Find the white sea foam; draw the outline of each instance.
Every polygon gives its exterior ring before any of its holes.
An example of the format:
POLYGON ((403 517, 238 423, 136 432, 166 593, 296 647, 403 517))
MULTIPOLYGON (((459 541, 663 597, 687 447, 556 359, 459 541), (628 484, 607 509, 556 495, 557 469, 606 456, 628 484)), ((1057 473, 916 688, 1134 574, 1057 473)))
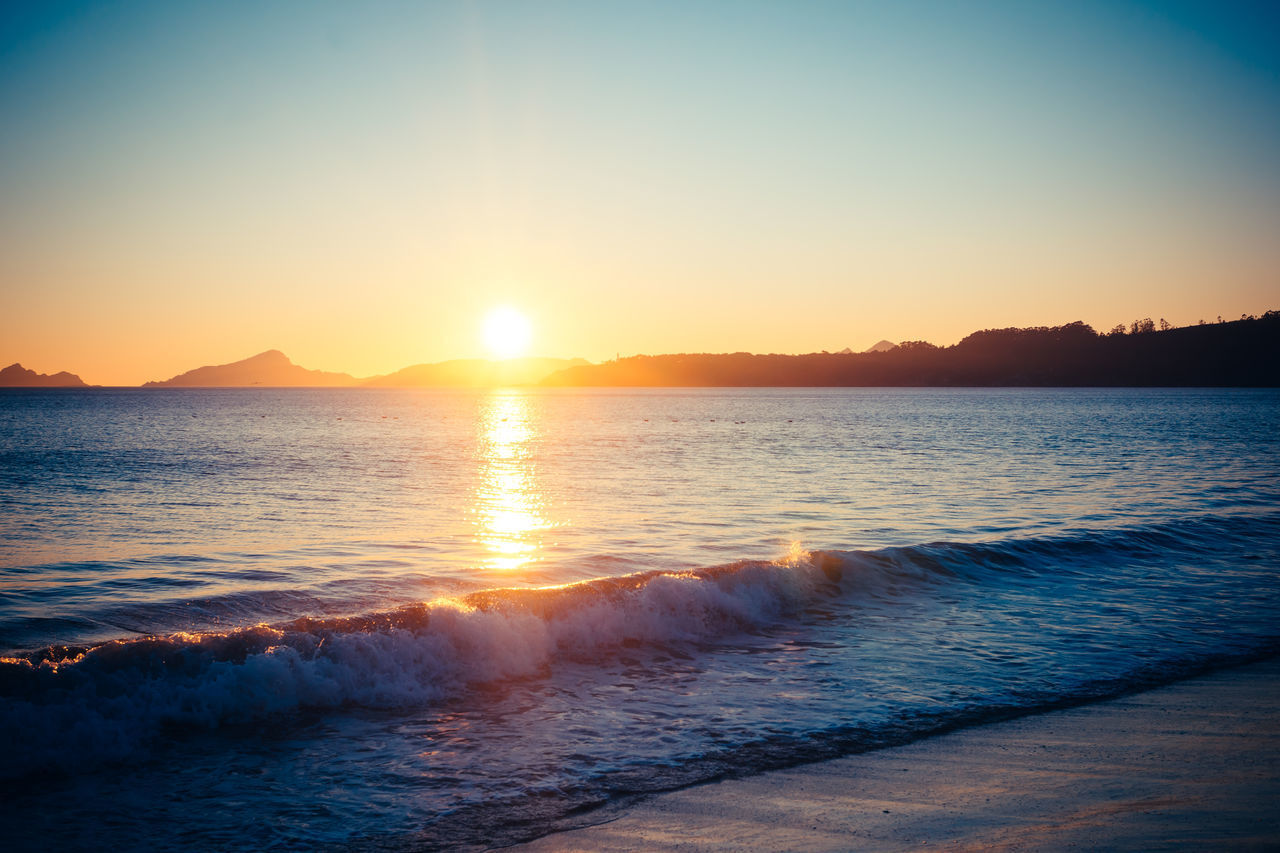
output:
POLYGON ((225 633, 187 634, 109 643, 66 657, 54 649, 30 658, 4 660, 4 701, 0 709, 2 773, 10 777, 37 770, 64 769, 129 755, 164 725, 216 726, 245 722, 302 708, 413 706, 455 696, 477 684, 535 676, 559 658, 590 660, 622 645, 683 643, 756 627, 802 607, 832 589, 829 579, 807 554, 772 563, 746 562, 701 572, 647 574, 534 590, 497 590, 354 619, 301 620, 273 627, 261 625, 225 633))
MULTIPOLYGON (((185 634, 112 642, 87 649, 53 649, 0 662, 0 776, 13 777, 40 770, 69 770, 133 754, 166 726, 213 728, 269 718, 304 709, 416 707, 455 697, 483 684, 539 677, 559 662, 594 663, 623 647, 689 644, 755 630, 833 598, 861 610, 891 608, 949 585, 964 585, 978 596, 1031 583, 1042 606, 1070 608, 1107 576, 1100 565, 1164 564, 1180 549, 1192 566, 1209 553, 1205 546, 1231 537, 1272 536, 1280 521, 1270 519, 1180 522, 1176 526, 973 544, 934 544, 869 551, 795 551, 780 561, 746 561, 694 571, 640 573, 539 589, 493 589, 383 612, 344 618, 309 618, 218 633, 185 634)), ((1204 655, 1247 647, 1248 635, 1239 643, 1204 648, 1204 655)), ((1125 582, 1139 584, 1141 572, 1125 582)))

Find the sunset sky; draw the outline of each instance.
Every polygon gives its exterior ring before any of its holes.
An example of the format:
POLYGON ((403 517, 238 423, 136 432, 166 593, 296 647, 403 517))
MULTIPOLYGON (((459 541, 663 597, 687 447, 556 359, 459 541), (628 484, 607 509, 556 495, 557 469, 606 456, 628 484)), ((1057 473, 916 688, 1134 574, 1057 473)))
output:
POLYGON ((303 366, 370 376, 423 362, 485 355, 483 319, 497 305, 512 305, 532 322, 531 353, 598 360, 638 353, 864 349, 882 338, 951 344, 975 328, 1085 321, 1102 330, 1147 315, 1181 325, 1280 307, 1280 6, 1271 3, 1171 2, 485 2, 457 3, 61 2, 6 3, 0 14, 0 364, 76 372, 93 384, 134 384, 278 347, 303 366))

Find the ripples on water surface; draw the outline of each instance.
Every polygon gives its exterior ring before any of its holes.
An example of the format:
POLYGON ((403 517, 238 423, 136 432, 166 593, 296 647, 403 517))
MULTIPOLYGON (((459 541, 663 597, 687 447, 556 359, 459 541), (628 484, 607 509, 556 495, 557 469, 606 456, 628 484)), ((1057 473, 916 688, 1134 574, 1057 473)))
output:
POLYGON ((694 390, 486 392, 259 390, 0 391, 0 654, 1 773, 16 787, 2 816, 12 839, 77 846, 451 845, 509 839, 609 797, 845 752, 1007 712, 1108 693, 1274 650, 1280 622, 1280 394, 1273 391, 1125 390, 694 390), (77 804, 67 813, 40 807, 51 798, 77 804))

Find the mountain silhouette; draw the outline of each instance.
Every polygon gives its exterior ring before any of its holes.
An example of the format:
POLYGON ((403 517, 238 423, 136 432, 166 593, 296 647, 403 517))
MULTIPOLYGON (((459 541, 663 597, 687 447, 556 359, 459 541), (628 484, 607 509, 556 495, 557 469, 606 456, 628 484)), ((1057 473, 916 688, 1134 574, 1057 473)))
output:
POLYGON ((747 353, 638 356, 563 370, 547 378, 542 384, 556 386, 748 387, 1036 386, 1040 387, 1195 386, 1280 387, 1280 311, 1268 311, 1263 317, 1155 331, 1151 320, 1137 321, 1128 335, 1119 328, 1103 335, 1080 321, 1057 327, 992 329, 975 332, 949 348, 922 342, 904 342, 885 351, 854 354, 758 355, 747 353))
POLYGON ((144 383, 143 387, 339 387, 356 385, 359 381, 348 374, 310 370, 294 364, 279 350, 269 350, 252 357, 228 364, 200 367, 165 380, 144 383))
POLYGON ((410 366, 394 373, 365 380, 360 384, 372 387, 488 387, 537 384, 550 375, 564 369, 590 364, 582 359, 565 359, 532 357, 493 361, 478 359, 462 359, 410 366))
POLYGON ((64 371, 53 374, 41 374, 23 367, 20 363, 15 363, 0 370, 0 387, 89 387, 80 377, 74 374, 64 371))
MULTIPOLYGON (((1026 386, 1205 386, 1280 387, 1280 311, 1269 311, 1260 317, 1174 328, 1161 321, 1159 332, 1150 319, 1135 321, 1127 333, 1122 325, 1103 335, 1080 321, 1056 327, 990 329, 974 332, 953 346, 939 347, 923 341, 879 342, 863 352, 815 353, 803 355, 704 354, 639 355, 596 365, 581 359, 519 358, 500 361, 464 359, 410 366, 390 374, 360 379, 347 374, 306 369, 275 349, 236 362, 193 369, 166 380, 145 383, 142 387, 489 387, 542 384, 549 386, 755 387, 1026 386)), ((39 374, 16 363, 0 371, 0 387, 90 387, 77 376, 66 372, 39 374)))
POLYGON ((536 384, 551 374, 566 368, 589 364, 583 359, 526 358, 497 361, 478 359, 462 359, 437 363, 415 365, 387 375, 358 379, 348 374, 310 370, 295 364, 280 350, 269 350, 252 357, 228 364, 200 367, 162 381, 146 382, 143 387, 448 387, 487 387, 536 384))

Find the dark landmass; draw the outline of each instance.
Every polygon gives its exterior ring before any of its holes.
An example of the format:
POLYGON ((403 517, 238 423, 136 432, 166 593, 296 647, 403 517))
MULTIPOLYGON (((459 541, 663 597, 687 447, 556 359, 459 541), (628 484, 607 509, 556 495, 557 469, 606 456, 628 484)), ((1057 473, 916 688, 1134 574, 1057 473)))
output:
POLYGON ((249 358, 228 364, 200 367, 163 381, 145 383, 143 387, 473 387, 536 384, 551 374, 570 367, 589 364, 584 359, 525 358, 496 361, 474 359, 415 365, 387 375, 361 379, 345 374, 306 369, 293 363, 279 350, 270 350, 249 358))
POLYGON ((141 387, 344 387, 358 384, 359 380, 347 374, 310 370, 294 364, 279 350, 270 350, 240 361, 222 365, 200 367, 163 381, 147 382, 141 387))
POLYGON ((436 363, 410 366, 394 373, 365 380, 359 384, 371 387, 486 387, 537 384, 553 373, 576 366, 588 366, 588 362, 581 359, 529 358, 517 358, 501 361, 492 361, 480 359, 462 359, 436 363))
MULTIPOLYGON (((391 374, 360 379, 348 374, 307 369, 293 363, 280 350, 270 350, 237 362, 197 368, 166 380, 144 383, 145 387, 487 387, 538 384, 565 387, 751 387, 1146 386, 1280 387, 1280 311, 1269 311, 1260 317, 1177 328, 1144 320, 1100 334, 1082 321, 1054 327, 992 329, 975 332, 951 347, 939 347, 926 342, 879 342, 863 352, 817 353, 801 355, 699 354, 636 356, 594 365, 582 359, 524 358, 496 361, 465 359, 411 366, 391 374)), ((91 387, 71 373, 39 374, 16 363, 0 371, 0 387, 91 387)))
POLYGON ((599 364, 573 367, 551 375, 542 384, 557 386, 793 387, 908 386, 1245 386, 1280 386, 1280 311, 1270 311, 1258 318, 1159 330, 1151 320, 1136 321, 1128 334, 1120 326, 1104 335, 1081 322, 1055 327, 993 329, 975 332, 951 347, 938 347, 925 342, 905 342, 889 349, 855 354, 823 353, 802 355, 702 354, 637 356, 599 364))
POLYGON ((64 371, 53 374, 41 374, 29 369, 24 368, 20 363, 15 363, 0 370, 0 387, 90 387, 77 375, 64 371))

